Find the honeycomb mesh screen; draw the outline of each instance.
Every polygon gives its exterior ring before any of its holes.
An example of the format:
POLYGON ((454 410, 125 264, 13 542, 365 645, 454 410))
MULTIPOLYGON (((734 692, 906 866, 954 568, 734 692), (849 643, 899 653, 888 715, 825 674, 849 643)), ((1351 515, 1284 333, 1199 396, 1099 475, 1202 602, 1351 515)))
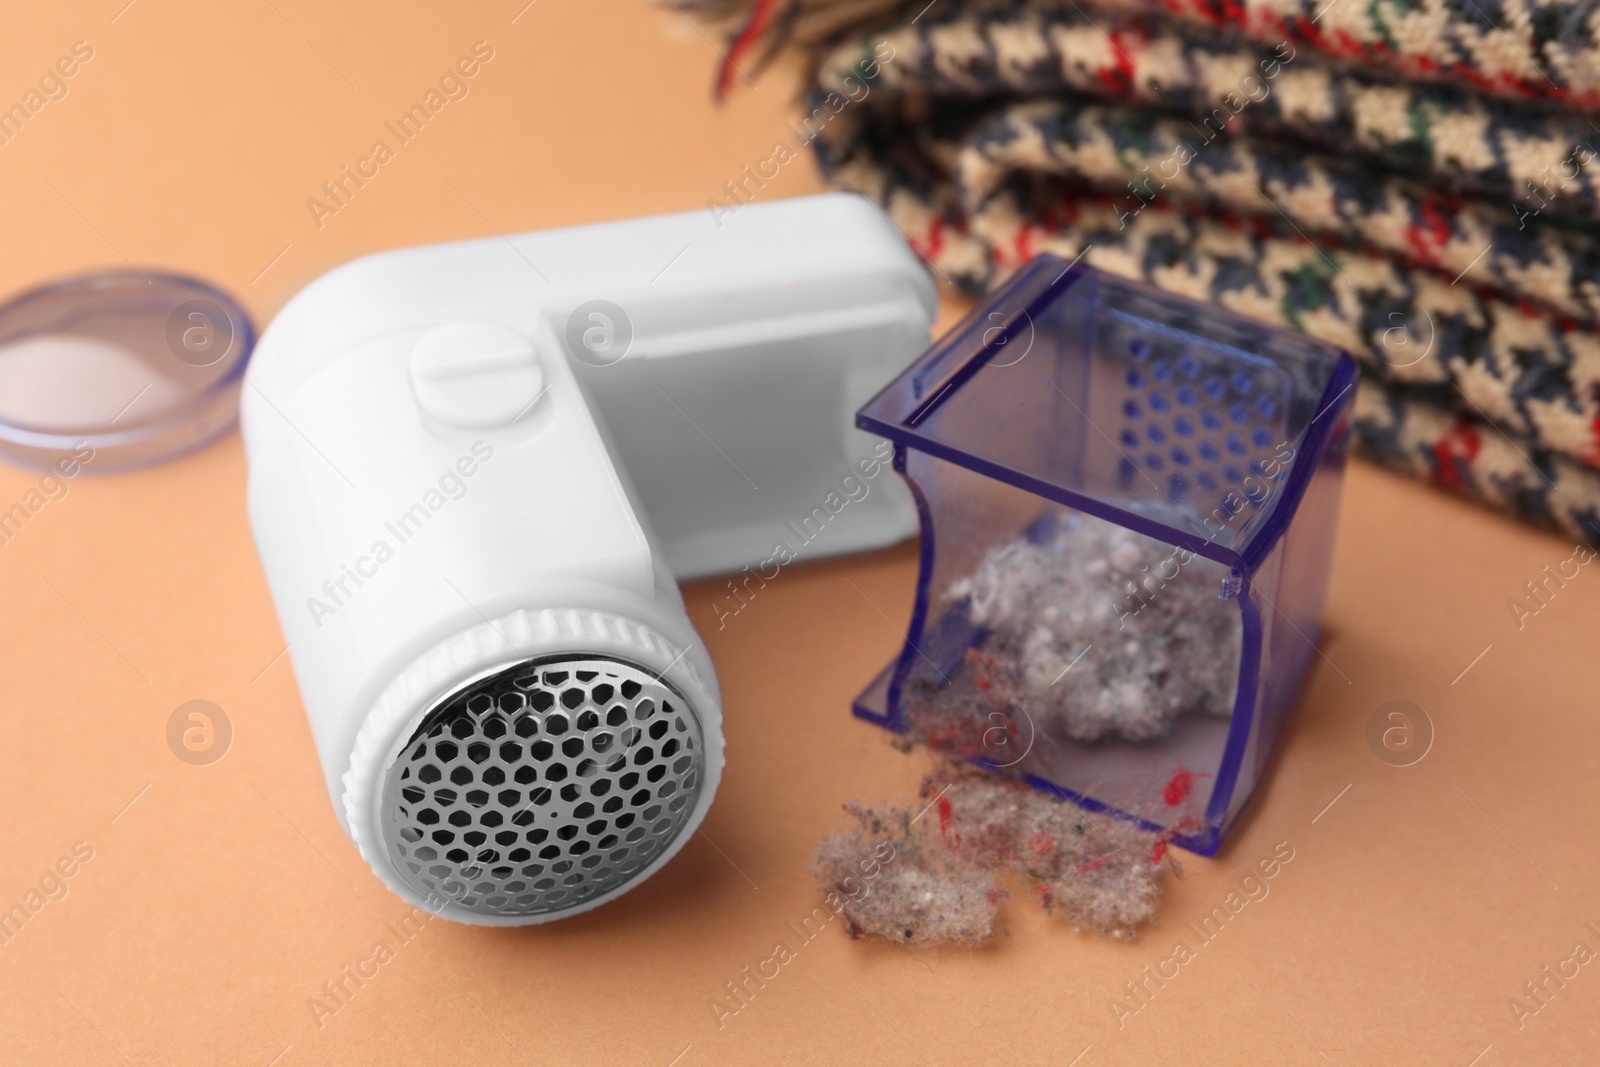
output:
POLYGON ((632 881, 678 837, 693 812, 703 774, 704 745, 699 721, 686 701, 654 673, 611 659, 563 658, 526 661, 469 684, 446 698, 426 715, 385 776, 381 817, 384 842, 398 876, 431 904, 489 916, 530 916, 570 909, 632 881))

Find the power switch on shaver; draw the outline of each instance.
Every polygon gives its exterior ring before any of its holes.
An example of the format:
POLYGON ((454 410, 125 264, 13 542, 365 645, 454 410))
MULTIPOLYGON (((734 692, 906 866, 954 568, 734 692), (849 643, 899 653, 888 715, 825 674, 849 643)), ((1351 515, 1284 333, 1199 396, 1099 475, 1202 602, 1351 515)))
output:
POLYGON ((433 419, 450 426, 472 429, 488 429, 507 425, 521 417, 539 396, 544 386, 544 376, 531 340, 503 326, 485 321, 458 321, 439 326, 425 334, 417 343, 409 359, 412 389, 422 411, 433 419))

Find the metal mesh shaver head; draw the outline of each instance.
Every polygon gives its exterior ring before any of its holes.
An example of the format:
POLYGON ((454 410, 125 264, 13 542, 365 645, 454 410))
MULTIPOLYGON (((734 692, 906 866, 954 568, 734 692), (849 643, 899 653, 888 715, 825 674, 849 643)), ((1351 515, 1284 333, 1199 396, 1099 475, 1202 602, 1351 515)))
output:
POLYGON ((700 722, 689 702, 653 672, 617 659, 561 656, 526 660, 466 684, 429 709, 384 774, 379 821, 383 847, 402 882, 434 905, 481 916, 552 916, 618 890, 645 872, 687 826, 704 778, 705 745, 700 722))

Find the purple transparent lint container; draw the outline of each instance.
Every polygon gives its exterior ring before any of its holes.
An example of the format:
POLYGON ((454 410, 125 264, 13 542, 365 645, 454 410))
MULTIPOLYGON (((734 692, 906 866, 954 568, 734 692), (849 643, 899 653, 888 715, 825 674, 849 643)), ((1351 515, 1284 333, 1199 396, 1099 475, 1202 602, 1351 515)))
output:
POLYGON ((895 464, 917 498, 921 521, 921 567, 906 646, 855 702, 855 714, 991 767, 1004 768, 1088 808, 1133 817, 1197 853, 1212 855, 1254 791, 1308 668, 1315 659, 1344 467, 1356 365, 1348 353, 1304 336, 1044 255, 1024 268, 860 410, 857 425, 895 442, 895 464))

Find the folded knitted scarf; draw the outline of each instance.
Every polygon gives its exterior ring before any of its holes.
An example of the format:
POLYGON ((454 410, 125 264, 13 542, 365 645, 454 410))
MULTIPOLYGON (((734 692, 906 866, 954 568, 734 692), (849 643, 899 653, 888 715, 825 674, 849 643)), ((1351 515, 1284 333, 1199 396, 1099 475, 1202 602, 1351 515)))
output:
POLYGON ((1029 257, 1046 250, 1344 346, 1364 364, 1355 422, 1359 447, 1374 459, 1570 536, 1600 543, 1600 29, 1600 0, 1094 0, 678 0, 728 33, 719 90, 792 44, 813 60, 805 117, 792 129, 813 147, 829 180, 875 200, 944 281, 974 294, 995 286, 1029 257))

